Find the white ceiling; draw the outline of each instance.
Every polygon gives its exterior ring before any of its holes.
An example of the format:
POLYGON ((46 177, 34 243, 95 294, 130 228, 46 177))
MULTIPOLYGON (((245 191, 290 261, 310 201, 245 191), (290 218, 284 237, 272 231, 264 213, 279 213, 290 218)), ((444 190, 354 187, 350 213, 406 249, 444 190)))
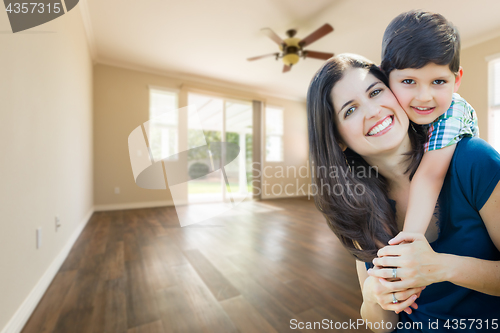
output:
POLYGON ((385 27, 397 14, 410 9, 423 9, 441 13, 458 27, 461 34, 463 48, 500 35, 500 0, 382 0, 378 1, 358 0, 150 0, 83 0, 80 5, 85 6, 87 28, 96 62, 128 67, 161 73, 174 77, 196 80, 216 79, 221 84, 271 95, 279 95, 292 99, 305 100, 308 85, 315 72, 322 64, 322 60, 310 59, 302 60, 287 73, 282 73, 283 64, 271 57, 252 62, 246 61, 248 57, 277 52, 277 45, 261 32, 261 28, 269 27, 284 39, 286 29, 297 28, 297 38, 303 38, 325 23, 330 23, 335 30, 305 49, 339 54, 346 52, 361 54, 375 61, 380 62, 380 44, 385 27))

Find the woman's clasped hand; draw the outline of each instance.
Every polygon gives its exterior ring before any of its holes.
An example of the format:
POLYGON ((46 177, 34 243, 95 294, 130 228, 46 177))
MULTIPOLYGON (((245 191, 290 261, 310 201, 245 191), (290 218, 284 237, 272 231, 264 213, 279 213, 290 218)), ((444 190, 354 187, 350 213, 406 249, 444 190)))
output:
POLYGON ((362 289, 363 291, 363 299, 366 301, 379 304, 384 310, 389 310, 397 313, 404 311, 409 314, 412 314, 412 309, 417 309, 418 307, 416 301, 424 287, 411 288, 401 289, 394 286, 395 281, 399 281, 399 278, 392 278, 392 272, 391 277, 383 278, 379 276, 385 275, 387 274, 381 272, 387 269, 376 266, 368 270, 369 277, 365 281, 362 289))
MULTIPOLYGON (((392 277, 393 266, 397 272, 397 277, 401 280, 396 282, 391 283, 392 288, 397 288, 402 289, 412 287, 423 287, 438 282, 445 281, 445 267, 442 262, 441 254, 437 254, 431 247, 423 234, 407 233, 401 232, 391 241, 391 245, 385 246, 377 252, 378 257, 373 260, 373 264, 381 269, 368 271, 369 275, 376 277, 383 278, 392 277)), ((384 284, 388 285, 387 281, 383 280, 384 284)))
MULTIPOLYGON (((411 313, 408 303, 412 304, 409 299, 415 300, 426 286, 438 282, 445 281, 445 266, 442 262, 442 255, 436 253, 431 247, 424 236, 421 234, 401 232, 389 242, 391 245, 385 246, 377 252, 378 257, 372 260, 374 267, 368 270, 369 276, 377 279, 380 284, 375 290, 378 296, 378 304, 384 304, 384 299, 392 302, 393 298, 386 295, 388 293, 393 293, 398 301, 397 306, 391 304, 383 309, 394 310, 397 314, 403 308, 407 313, 411 313)), ((417 308, 415 303, 410 307, 417 308)))

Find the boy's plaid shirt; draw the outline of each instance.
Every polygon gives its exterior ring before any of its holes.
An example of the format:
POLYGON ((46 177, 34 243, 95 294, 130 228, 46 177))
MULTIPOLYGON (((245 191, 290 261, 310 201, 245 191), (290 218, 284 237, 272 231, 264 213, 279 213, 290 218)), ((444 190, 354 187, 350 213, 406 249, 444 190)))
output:
POLYGON ((432 123, 428 125, 428 139, 424 146, 425 152, 439 149, 458 143, 463 137, 474 136, 479 137, 479 131, 476 113, 470 104, 458 94, 454 93, 450 107, 444 114, 439 117, 432 123))

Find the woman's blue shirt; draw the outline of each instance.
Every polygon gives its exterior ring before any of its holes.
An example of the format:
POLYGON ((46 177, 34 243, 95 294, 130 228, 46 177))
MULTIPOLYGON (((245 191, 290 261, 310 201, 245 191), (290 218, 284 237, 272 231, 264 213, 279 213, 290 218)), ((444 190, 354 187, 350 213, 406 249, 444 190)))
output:
MULTIPOLYGON (((429 245, 437 252, 496 261, 500 261, 500 253, 493 243, 479 213, 500 180, 500 154, 483 140, 478 138, 464 138, 457 145, 439 197, 439 237, 429 245)), ((464 332, 500 332, 500 297, 492 296, 455 285, 449 282, 443 282, 429 285, 417 300, 418 308, 410 315, 400 312, 399 325, 405 325, 407 329, 398 329, 397 332, 449 332, 453 331, 464 332), (414 329, 416 325, 421 325, 421 329, 414 329)), ((462 267, 464 274, 471 274, 468 267, 462 267)), ((498 224, 500 228, 500 215, 498 224)))

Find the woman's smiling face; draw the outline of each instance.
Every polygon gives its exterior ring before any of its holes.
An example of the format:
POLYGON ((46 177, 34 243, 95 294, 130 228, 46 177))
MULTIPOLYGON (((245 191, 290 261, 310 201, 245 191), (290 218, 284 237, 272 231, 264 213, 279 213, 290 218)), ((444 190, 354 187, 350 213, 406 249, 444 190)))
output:
POLYGON ((335 115, 337 129, 342 143, 363 157, 375 156, 393 151, 398 148, 407 134, 409 123, 408 117, 393 94, 384 83, 371 74, 366 69, 356 68, 347 69, 342 78, 333 88, 331 94, 335 115))

